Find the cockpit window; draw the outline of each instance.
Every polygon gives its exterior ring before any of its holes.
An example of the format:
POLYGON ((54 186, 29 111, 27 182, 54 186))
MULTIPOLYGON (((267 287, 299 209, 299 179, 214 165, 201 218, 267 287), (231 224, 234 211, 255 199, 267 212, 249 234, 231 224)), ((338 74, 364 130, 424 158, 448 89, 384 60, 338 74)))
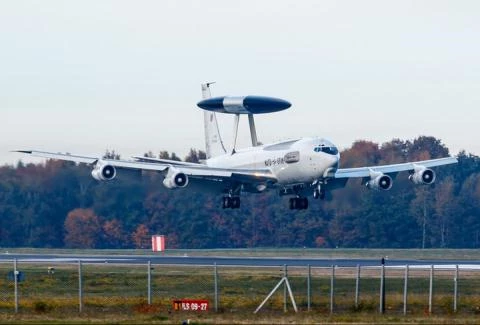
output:
POLYGON ((329 146, 320 145, 314 148, 315 153, 316 152, 323 152, 332 155, 336 155, 338 154, 338 150, 336 147, 332 146, 331 147, 329 146))

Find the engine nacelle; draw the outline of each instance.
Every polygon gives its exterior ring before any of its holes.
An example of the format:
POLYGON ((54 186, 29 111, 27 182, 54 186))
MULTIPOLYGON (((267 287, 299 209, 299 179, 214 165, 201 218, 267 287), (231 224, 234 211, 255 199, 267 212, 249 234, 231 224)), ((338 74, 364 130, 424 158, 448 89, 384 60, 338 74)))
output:
POLYGON ((373 177, 366 183, 366 187, 369 189, 378 190, 387 190, 391 189, 393 182, 392 178, 388 175, 383 174, 379 174, 379 175, 373 177))
POLYGON ((116 171, 115 167, 107 164, 105 164, 99 161, 95 166, 91 173, 92 177, 97 180, 100 181, 105 181, 114 179, 116 175, 116 171))
POLYGON ((185 188, 188 184, 188 176, 184 173, 177 169, 172 167, 170 167, 166 176, 163 182, 164 186, 170 189, 181 188, 185 188))
POLYGON ((418 167, 420 168, 415 168, 415 172, 409 176, 409 178, 414 184, 421 185, 429 185, 434 183, 436 178, 436 175, 434 171, 425 167, 418 167))

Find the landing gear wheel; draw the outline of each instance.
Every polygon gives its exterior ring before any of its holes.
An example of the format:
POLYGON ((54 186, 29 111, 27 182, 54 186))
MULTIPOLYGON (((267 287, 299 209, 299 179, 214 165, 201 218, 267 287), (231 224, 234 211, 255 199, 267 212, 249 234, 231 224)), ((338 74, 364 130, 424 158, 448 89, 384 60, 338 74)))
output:
POLYGON ((233 197, 232 200, 232 209, 236 209, 240 208, 240 197, 233 197))
POLYGON ((305 197, 306 198, 302 198, 300 199, 302 203, 301 204, 301 209, 308 209, 308 207, 309 203, 307 198, 305 197))
POLYGON ((323 200, 325 199, 325 190, 321 190, 320 193, 320 199, 323 200))
POLYGON ((240 197, 236 196, 237 197, 224 196, 222 202, 222 208, 224 209, 229 208, 234 209, 238 209, 240 206, 240 197))
POLYGON ((289 203, 289 207, 292 211, 294 209, 298 210, 307 209, 309 204, 308 203, 308 199, 306 198, 290 198, 289 203))
POLYGON ((296 209, 296 198, 290 198, 289 201, 289 207, 291 210, 296 209))
POLYGON ((319 184, 314 190, 313 195, 314 199, 316 199, 320 198, 322 200, 326 199, 325 198, 325 191, 324 187, 323 187, 319 184))
POLYGON ((230 208, 231 206, 231 198, 227 196, 225 196, 224 198, 223 196, 223 200, 222 203, 223 201, 222 207, 223 209, 230 208))

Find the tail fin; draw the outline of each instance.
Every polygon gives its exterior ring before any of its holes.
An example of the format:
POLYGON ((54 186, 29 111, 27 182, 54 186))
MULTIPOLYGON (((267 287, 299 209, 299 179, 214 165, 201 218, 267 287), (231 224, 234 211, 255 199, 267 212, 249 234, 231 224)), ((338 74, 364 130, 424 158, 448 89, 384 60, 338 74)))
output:
MULTIPOLYGON (((210 111, 205 110, 204 113, 205 142, 206 144, 206 155, 207 159, 217 156, 222 155, 226 153, 226 151, 221 138, 216 117, 215 113, 210 111)), ((201 85, 202 87, 202 96, 204 100, 211 97, 209 85, 213 83, 206 83, 201 85)))

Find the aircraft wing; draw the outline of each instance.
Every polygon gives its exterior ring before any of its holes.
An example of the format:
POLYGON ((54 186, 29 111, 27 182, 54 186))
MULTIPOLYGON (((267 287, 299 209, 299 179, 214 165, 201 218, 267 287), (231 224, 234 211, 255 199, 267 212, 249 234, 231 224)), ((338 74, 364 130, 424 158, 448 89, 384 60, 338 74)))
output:
POLYGON ((421 166, 427 168, 457 163, 459 161, 454 157, 448 157, 436 159, 403 163, 387 165, 365 167, 351 168, 337 169, 336 172, 329 176, 336 179, 347 178, 361 178, 370 177, 373 172, 378 172, 386 174, 393 174, 404 171, 414 171, 416 167, 421 166))
POLYGON ((94 165, 99 161, 115 167, 121 168, 132 169, 140 169, 154 171, 163 171, 167 169, 169 165, 161 165, 152 163, 138 162, 123 160, 104 159, 100 157, 93 157, 89 156, 75 155, 67 153, 57 153, 40 151, 32 150, 27 151, 25 150, 18 150, 17 152, 28 154, 33 156, 59 160, 68 161, 79 163, 84 163, 94 165))
POLYGON ((266 183, 272 184, 277 182, 276 178, 269 169, 252 169, 230 168, 222 168, 210 167, 204 164, 188 163, 164 159, 160 159, 140 157, 136 157, 137 161, 105 159, 96 157, 68 154, 69 153, 59 153, 31 150, 17 150, 17 152, 45 158, 89 164, 95 166, 97 162, 117 168, 152 171, 166 172, 170 168, 175 168, 190 177, 197 179, 201 179, 215 181, 225 181, 241 183, 251 183, 255 184, 266 183))

